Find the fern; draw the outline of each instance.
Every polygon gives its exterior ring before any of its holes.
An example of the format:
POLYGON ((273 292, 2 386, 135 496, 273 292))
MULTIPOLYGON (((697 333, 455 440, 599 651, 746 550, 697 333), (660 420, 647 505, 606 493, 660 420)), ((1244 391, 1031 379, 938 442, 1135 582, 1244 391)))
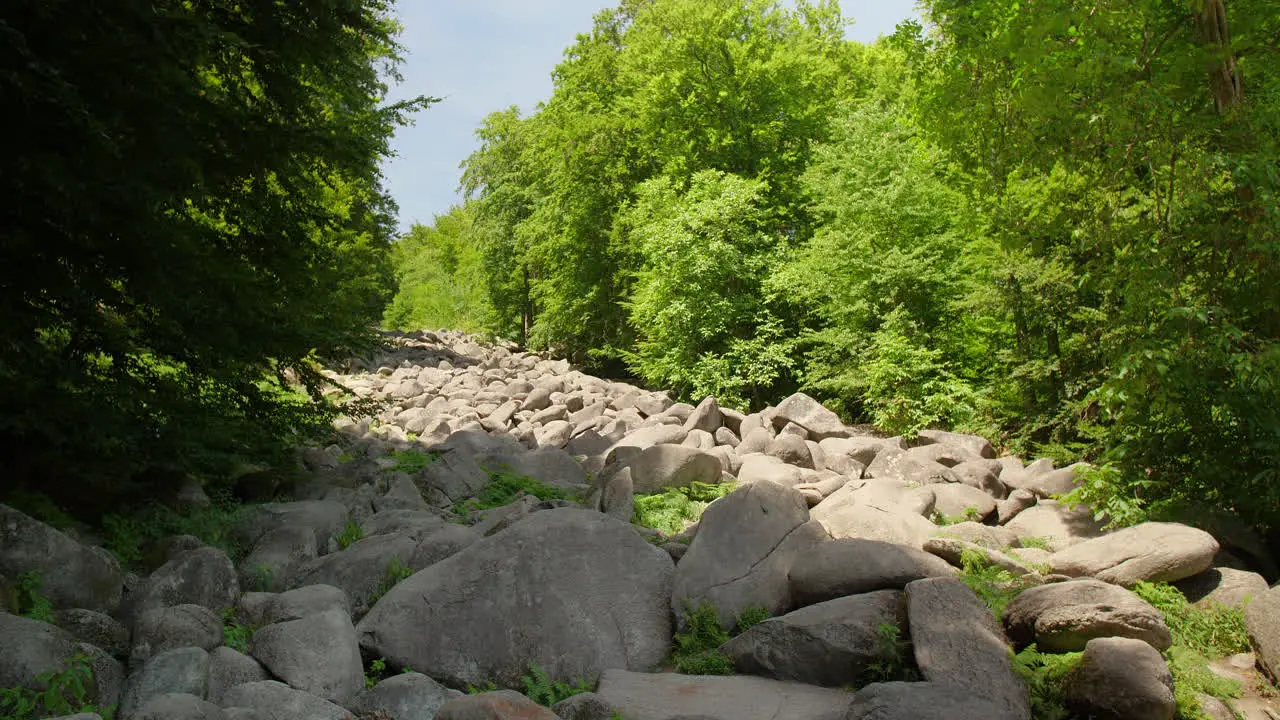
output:
POLYGON ((591 691, 591 686, 582 678, 575 680, 573 684, 552 680, 544 670, 537 663, 529 662, 529 674, 521 677, 525 687, 525 695, 538 704, 549 707, 570 697, 591 691))

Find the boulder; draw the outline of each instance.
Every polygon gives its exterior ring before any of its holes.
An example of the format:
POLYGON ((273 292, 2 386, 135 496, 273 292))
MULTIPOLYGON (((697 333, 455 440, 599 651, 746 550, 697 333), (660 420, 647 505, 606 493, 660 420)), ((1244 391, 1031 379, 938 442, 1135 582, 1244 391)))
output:
POLYGON ((934 511, 949 518, 962 518, 966 520, 982 522, 996 511, 996 500, 982 490, 963 484, 937 484, 929 486, 935 496, 934 511))
POLYGON ((775 410, 772 422, 775 427, 780 429, 790 423, 794 423, 804 428, 814 440, 820 441, 830 437, 847 437, 849 433, 837 414, 823 406, 811 397, 803 393, 796 393, 782 401, 775 410))
POLYGON ((997 506, 997 520, 1002 525, 1010 523, 1019 515, 1037 504, 1037 499, 1033 492, 1026 490, 1013 490, 997 506))
POLYGON ((618 711, 609 704, 605 699, 593 692, 586 692, 572 696, 555 704, 550 708, 560 720, 616 720, 619 716, 618 711))
POLYGON ((611 517, 625 523, 629 523, 634 513, 634 485, 630 468, 624 468, 608 480, 600 499, 600 510, 611 517))
POLYGON ((742 437, 742 439, 735 449, 741 455, 749 455, 755 453, 764 453, 769 447, 774 437, 773 433, 762 427, 753 429, 742 437))
POLYGON ((182 553, 156 570, 125 600, 122 612, 131 623, 150 610, 186 604, 198 605, 217 613, 234 606, 239 594, 238 580, 234 567, 224 551, 216 548, 202 547, 182 553))
POLYGON ((994 459, 996 456, 994 450, 989 441, 982 437, 976 435, 956 433, 947 431, 926 429, 919 432, 917 436, 920 441, 928 441, 933 444, 954 446, 980 458, 994 459))
POLYGON ((1217 567, 1173 583, 1182 592, 1189 602, 1205 607, 1215 603, 1229 607, 1242 608, 1253 598, 1261 595, 1268 590, 1268 584, 1265 578, 1257 573, 1225 567, 1217 567))
POLYGON ((715 397, 708 396, 699 403, 683 424, 683 428, 687 431, 699 430, 710 433, 714 433, 722 427, 722 416, 720 408, 715 397))
POLYGON ((957 572, 942 559, 917 549, 878 541, 858 539, 841 539, 821 543, 792 562, 788 579, 792 599, 797 608, 842 597, 887 589, 900 590, 913 581, 931 577, 952 577, 957 572))
POLYGON ((628 720, 799 720, 842 720, 854 694, 841 690, 747 676, 695 676, 666 673, 640 673, 611 669, 604 672, 596 693, 628 720))
POLYGON ((57 608, 82 608, 110 613, 120 604, 123 584, 123 574, 116 559, 102 549, 80 543, 58 530, 6 505, 0 504, 0 576, 16 578, 24 573, 33 572, 39 577, 41 594, 57 608))
POLYGON ((0 673, 0 688, 13 688, 22 687, 34 690, 44 689, 45 685, 39 678, 47 673, 62 672, 77 655, 84 654, 89 656, 94 675, 93 682, 87 690, 88 698, 102 705, 114 704, 118 700, 124 671, 120 663, 95 647, 78 641, 69 632, 44 622, 0 612, 0 673))
POLYGON ((340 534, 349 518, 349 510, 343 503, 330 500, 307 500, 281 503, 266 503, 254 507, 248 516, 236 524, 232 531, 232 539, 246 546, 254 546, 263 535, 272 530, 283 527, 306 527, 313 530, 319 546, 324 547, 330 537, 335 537, 340 534))
POLYGON ((220 703, 227 690, 244 683, 264 681, 270 679, 269 673, 254 659, 230 647, 222 646, 214 649, 210 654, 208 669, 208 699, 214 703, 220 703))
POLYGON ((154 697, 171 693, 190 694, 202 699, 207 696, 208 682, 209 653, 202 649, 193 647, 173 649, 153 656, 137 671, 129 676, 121 696, 120 713, 122 720, 129 720, 154 697))
POLYGON ((803 481, 801 468, 788 464, 775 456, 756 453, 742 457, 741 465, 737 474, 737 480, 740 486, 761 482, 770 482, 787 487, 791 487, 803 481))
POLYGON ((925 541, 923 548, 926 552, 936 555, 955 567, 964 568, 964 557, 966 553, 972 553, 982 557, 986 564, 995 566, 1017 577, 1034 574, 1034 570, 1018 559, 997 550, 993 550, 983 546, 954 538, 940 537, 931 537, 925 541))
POLYGON ((238 576, 241 587, 264 592, 278 592, 286 588, 291 577, 298 569, 318 557, 319 552, 314 529, 303 526, 284 526, 267 531, 258 541, 251 552, 240 564, 238 576))
POLYGON ((694 482, 707 484, 719 482, 722 471, 720 462, 716 457, 698 449, 676 445, 657 445, 643 450, 628 463, 635 493, 646 494, 661 492, 667 488, 690 487, 694 482))
POLYGON ((994 550, 1002 550, 1012 547, 1018 547, 1019 539, 1015 533, 1003 527, 985 525, 980 523, 970 521, 938 528, 934 535, 938 537, 948 537, 962 540, 994 550))
POLYGON ((183 693, 167 693, 152 698, 132 714, 133 720, 227 720, 223 709, 195 695, 183 693))
MULTIPOLYGON (((1016 533, 1019 538, 1036 538, 1044 541, 1051 552, 1056 552, 1092 539, 1103 537, 1102 523, 1095 519, 1087 506, 1070 508, 1053 500, 1041 499, 1015 515, 1004 526, 1016 533)), ((1028 491, 1018 490, 1011 494, 1006 503, 1023 501, 1028 491)))
POLYGON ((223 644, 223 622, 221 617, 205 607, 189 604, 158 608, 143 613, 135 624, 130 659, 132 664, 138 664, 158 653, 181 647, 198 647, 207 651, 223 644))
POLYGON ((902 591, 882 590, 865 594, 848 596, 812 605, 755 625, 722 646, 721 650, 729 656, 738 672, 829 687, 839 687, 855 684, 872 663, 890 660, 879 640, 880 628, 887 625, 903 628, 906 622, 905 601, 902 591))
POLYGON ((995 708, 991 717, 1015 720, 1031 720, 1027 686, 1012 668, 1009 650, 1002 632, 988 609, 962 581, 951 578, 930 578, 911 582, 906 588, 908 618, 916 662, 923 678, 929 682, 971 692, 981 687, 981 694, 995 708))
POLYGON ((931 682, 889 682, 867 685, 856 692, 844 720, 1003 720, 1010 717, 1005 709, 983 697, 982 692, 931 682))
POLYGON ((1209 568, 1219 547, 1213 536, 1201 530, 1180 524, 1149 522, 1121 530, 1109 535, 1086 541, 1055 553, 1050 560, 1053 572, 1074 577, 1089 576, 1128 587, 1140 581, 1157 582, 1170 582, 1190 577, 1209 568))
POLYGON ((221 704, 223 708, 248 708, 256 711, 256 720, 353 720, 352 715, 342 707, 310 694, 290 687, 278 681, 247 682, 232 688, 224 694, 221 704))
POLYGON ((1071 492, 1079 483, 1077 472, 1090 466, 1086 463, 1076 463, 1067 467, 1038 474, 1016 473, 1001 476, 1002 483, 1009 487, 1015 489, 1025 489, 1042 498, 1051 498, 1071 492))
POLYGON ((452 698, 442 705, 435 716, 435 720, 561 720, 551 710, 538 705, 522 694, 511 690, 492 691, 452 698))
POLYGON ((920 486, 938 483, 957 483, 961 480, 950 468, 933 460, 913 456, 895 446, 885 445, 877 454, 874 460, 865 468, 867 477, 898 481, 920 486))
POLYGON ((1101 720, 1172 720, 1176 711, 1173 677, 1163 657, 1147 643, 1129 638, 1111 637, 1091 639, 1088 643, 1078 665, 1068 675, 1064 683, 1064 700, 1068 708, 1084 716, 1101 720))
POLYGON ((908 502, 894 503, 874 501, 862 502, 853 483, 849 483, 816 505, 812 512, 813 519, 821 524, 830 536, 837 539, 852 538, 881 541, 918 548, 937 530, 936 526, 916 511, 920 505, 932 506, 932 492, 918 497, 922 500, 914 505, 908 502))
POLYGON ((54 622, 58 627, 66 630, 78 640, 100 648, 110 656, 124 656, 128 654, 130 646, 130 634, 127 628, 110 616, 100 612, 81 608, 55 611, 54 622))
POLYGON ((1006 488, 1000 481, 997 474, 991 467, 992 461, 984 460, 966 461, 951 467, 952 472, 962 484, 981 490, 994 499, 1003 499, 1006 495, 1006 488))
POLYGON ((594 677, 605 667, 625 667, 648 671, 667 656, 671 634, 669 602, 674 568, 670 555, 644 541, 630 526, 596 512, 573 509, 541 511, 503 532, 484 539, 408 578, 390 590, 358 624, 362 648, 372 657, 385 657, 392 666, 409 666, 455 686, 493 681, 504 687, 522 687, 521 678, 533 661, 557 678, 594 677))
POLYGON ((771 440, 765 450, 765 454, 779 459, 783 462, 800 468, 814 469, 815 465, 806 441, 795 434, 783 432, 771 440))
POLYGON ((340 610, 328 610, 304 618, 276 623, 259 629, 254 634, 250 647, 251 655, 273 674, 293 687, 343 706, 363 688, 363 666, 356 632, 349 616, 340 610))
POLYGON ((1101 637, 1123 637, 1144 641, 1158 651, 1164 651, 1172 645, 1172 636, 1161 612, 1131 592, 1119 586, 1092 579, 1083 579, 1043 585, 1026 590, 1013 599, 1006 608, 1003 620, 1009 639, 1018 647, 1034 643, 1044 652, 1070 652, 1083 650, 1090 640, 1101 637))
POLYGON ((393 676, 383 680, 359 695, 351 706, 355 712, 370 715, 380 712, 396 720, 433 720, 441 707, 451 699, 463 696, 461 692, 444 687, 425 675, 414 671, 393 676))
POLYGON ((615 461, 626 462, 646 448, 658 445, 670 444, 679 445, 689 434, 679 426, 673 425, 654 425, 644 427, 629 433, 611 447, 604 455, 606 465, 615 461))
POLYGON ((730 628, 740 613, 750 607, 763 607, 774 615, 792 609, 787 577, 792 562, 824 539, 825 535, 817 524, 808 522, 808 508, 801 494, 793 489, 766 482, 741 487, 708 506, 702 516, 697 534, 676 570, 671 603, 677 614, 682 614, 688 605, 709 602, 717 609, 723 627, 730 628))
POLYGON ((1276 586, 1254 599, 1245 608, 1245 623, 1249 639, 1256 655, 1258 668, 1275 684, 1280 685, 1280 586, 1276 586))
POLYGON ((855 436, 846 438, 834 437, 821 440, 819 445, 827 457, 844 456, 852 459, 865 468, 872 463, 877 455, 888 444, 884 439, 864 436, 855 436))

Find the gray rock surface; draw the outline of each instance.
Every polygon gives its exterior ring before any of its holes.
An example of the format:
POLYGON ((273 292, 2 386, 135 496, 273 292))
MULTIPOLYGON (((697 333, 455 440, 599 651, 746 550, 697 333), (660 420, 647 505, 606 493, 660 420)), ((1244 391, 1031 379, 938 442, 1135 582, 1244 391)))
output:
POLYGON ((122 611, 131 621, 135 621, 149 610, 186 604, 199 605, 217 613, 234 606, 240 593, 236 572, 225 552, 216 548, 203 547, 182 553, 159 568, 141 583, 139 588, 124 601, 122 611))
POLYGON ((594 677, 605 667, 653 668, 667 656, 671 634, 669 602, 674 568, 670 555, 644 541, 631 527, 596 512, 572 509, 541 511, 503 532, 480 541, 400 583, 384 596, 358 625, 362 647, 371 657, 385 657, 390 665, 409 666, 455 686, 496 681, 500 686, 523 687, 520 679, 532 661, 556 678, 594 677))
POLYGON ((38 680, 43 674, 64 671, 71 660, 81 653, 90 656, 90 663, 94 673, 94 684, 88 689, 88 697, 105 705, 113 704, 118 700, 124 675, 124 671, 120 663, 97 648, 80 642, 67 631, 44 622, 0 612, 0 682, 0 688, 23 687, 34 690, 43 689, 44 685, 38 680))
POLYGON ((134 720, 226 720, 225 712, 218 706, 192 694, 178 693, 157 695, 149 700, 133 714, 134 720))
POLYGON ((1010 601, 1002 618, 1010 640, 1018 647, 1033 643, 1043 652, 1068 652, 1084 650, 1090 640, 1100 637, 1125 637, 1144 641, 1160 652, 1172 645, 1172 635, 1160 611, 1123 587, 1092 579, 1081 579, 1065 582, 1048 584, 1026 590, 1010 601))
POLYGON ((694 482, 707 484, 719 482, 722 470, 720 462, 716 457, 698 449, 676 445, 657 445, 643 450, 628 464, 635 493, 646 494, 660 492, 667 488, 690 487, 694 482))
POLYGON ((220 703, 227 690, 243 683, 265 681, 270 679, 268 672, 254 659, 230 647, 224 646, 213 649, 209 656, 207 697, 211 702, 220 703))
POLYGON ((433 720, 438 710, 449 700, 464 695, 460 691, 449 689, 420 673, 410 672, 390 677, 379 682, 372 688, 361 693, 350 707, 358 713, 372 714, 381 711, 395 720, 433 720))
POLYGON ((257 720, 353 720, 353 716, 342 707, 305 692, 297 690, 277 681, 264 681, 241 684, 230 689, 223 695, 222 708, 248 708, 255 711, 257 720))
POLYGON ((1280 685, 1280 586, 1276 586, 1252 600, 1245 609, 1245 620, 1248 636, 1256 655, 1258 668, 1275 684, 1280 685))
POLYGON ((799 607, 847 596, 887 589, 903 589, 909 582, 930 577, 952 577, 957 572, 944 560, 921 550, 877 541, 856 539, 840 539, 822 543, 795 559, 790 568, 789 581, 793 603, 799 607))
POLYGON ((842 720, 854 696, 847 691, 747 676, 694 676, 665 673, 648 674, 613 669, 604 671, 596 693, 619 711, 626 720, 670 720, 682 718, 708 720, 842 720))
POLYGON ((888 682, 868 685, 856 692, 844 720, 1002 720, 1011 716, 1004 714, 1006 710, 986 699, 982 693, 933 682, 888 682))
POLYGON ((120 717, 124 720, 129 720, 152 699, 158 696, 173 693, 190 694, 202 699, 207 696, 208 683, 209 653, 202 649, 193 647, 173 649, 153 656, 138 670, 128 677, 120 700, 120 717))
POLYGON ((435 716, 435 720, 560 720, 557 715, 550 710, 538 705, 522 694, 509 690, 501 690, 457 697, 449 700, 441 707, 435 716))
POLYGON ((1209 568, 1219 548, 1218 542, 1207 532, 1181 524, 1150 522, 1127 528, 1105 536, 1086 541, 1055 553, 1050 560, 1053 572, 1075 577, 1089 576, 1128 587, 1140 581, 1170 582, 1190 577, 1209 568))
POLYGON ((1172 720, 1176 711, 1173 677, 1162 656, 1147 643, 1127 638, 1097 638, 1089 641, 1078 665, 1068 676, 1065 682, 1064 698, 1069 709, 1098 720, 1172 720))
POLYGON ((254 634, 250 647, 251 655, 274 675, 292 687, 312 694, 340 705, 347 703, 363 688, 363 667, 356 632, 348 615, 340 610, 329 610, 303 618, 276 623, 259 629, 254 634))
POLYGON ((123 574, 116 559, 102 549, 80 543, 58 530, 6 505, 0 504, 0 575, 15 578, 26 572, 37 573, 41 582, 40 592, 57 608, 83 608, 110 613, 120 604, 123 582, 123 574))
POLYGON ((1205 607, 1215 603, 1229 607, 1243 608, 1251 599, 1260 596, 1269 589, 1266 579, 1258 573, 1226 567, 1217 567, 1173 583, 1182 592, 1189 602, 1205 607))

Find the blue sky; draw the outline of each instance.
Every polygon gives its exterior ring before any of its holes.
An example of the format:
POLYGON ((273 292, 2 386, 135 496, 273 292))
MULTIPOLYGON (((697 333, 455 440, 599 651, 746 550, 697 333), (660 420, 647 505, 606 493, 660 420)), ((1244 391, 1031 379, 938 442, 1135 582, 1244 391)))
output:
MULTIPOLYGON (((458 201, 459 164, 478 146, 473 133, 487 113, 517 104, 526 114, 553 92, 549 74, 578 33, 589 32, 595 12, 617 4, 606 0, 399 0, 398 14, 404 30, 401 40, 407 52, 401 70, 405 81, 393 90, 393 99, 428 94, 445 100, 418 114, 415 125, 400 129, 392 143, 397 155, 384 165, 385 183, 400 207, 400 224, 403 229, 415 222, 427 223, 458 201)), ((844 0, 843 13, 854 21, 847 34, 851 39, 869 41, 892 30, 899 21, 915 15, 914 0, 844 0)))

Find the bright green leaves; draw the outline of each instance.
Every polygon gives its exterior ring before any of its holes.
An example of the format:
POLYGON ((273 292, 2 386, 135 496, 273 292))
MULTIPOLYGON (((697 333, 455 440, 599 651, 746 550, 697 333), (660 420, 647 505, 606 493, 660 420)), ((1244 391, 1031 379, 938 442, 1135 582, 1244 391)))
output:
POLYGON ((385 326, 404 330, 446 328, 478 333, 489 326, 492 310, 490 306, 483 250, 483 241, 476 227, 475 206, 470 203, 435 218, 431 226, 415 225, 394 245, 392 254, 400 290, 388 308, 383 321, 385 326))

